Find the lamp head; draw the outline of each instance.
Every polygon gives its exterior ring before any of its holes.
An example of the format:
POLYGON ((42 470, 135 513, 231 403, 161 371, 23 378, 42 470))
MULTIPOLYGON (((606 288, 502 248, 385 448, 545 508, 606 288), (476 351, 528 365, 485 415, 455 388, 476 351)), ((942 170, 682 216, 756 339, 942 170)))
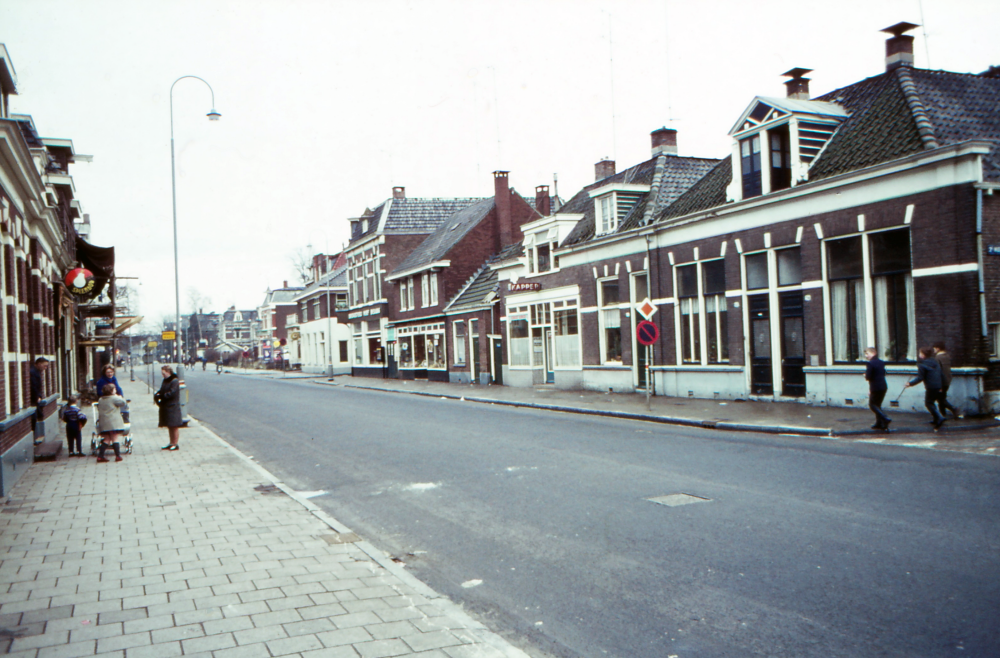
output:
POLYGON ((218 121, 222 115, 213 108, 206 116, 212 121, 218 121))

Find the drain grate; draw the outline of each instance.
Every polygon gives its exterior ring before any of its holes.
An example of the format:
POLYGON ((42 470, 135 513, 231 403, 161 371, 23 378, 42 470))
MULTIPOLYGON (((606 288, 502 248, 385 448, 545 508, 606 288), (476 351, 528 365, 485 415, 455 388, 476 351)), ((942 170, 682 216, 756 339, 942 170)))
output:
POLYGON ((711 502, 711 499, 684 493, 675 493, 666 495, 648 498, 647 500, 654 503, 671 507, 675 507, 689 504, 707 502, 711 502))

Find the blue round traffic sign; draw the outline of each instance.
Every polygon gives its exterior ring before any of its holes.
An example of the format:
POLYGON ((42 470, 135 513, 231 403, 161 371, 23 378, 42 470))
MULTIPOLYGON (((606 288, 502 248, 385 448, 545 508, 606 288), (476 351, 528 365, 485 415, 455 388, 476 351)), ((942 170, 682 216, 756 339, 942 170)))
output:
POLYGON ((659 331, 656 325, 649 321, 642 321, 637 325, 636 330, 637 339, 639 343, 645 346, 653 345, 659 339, 659 331))

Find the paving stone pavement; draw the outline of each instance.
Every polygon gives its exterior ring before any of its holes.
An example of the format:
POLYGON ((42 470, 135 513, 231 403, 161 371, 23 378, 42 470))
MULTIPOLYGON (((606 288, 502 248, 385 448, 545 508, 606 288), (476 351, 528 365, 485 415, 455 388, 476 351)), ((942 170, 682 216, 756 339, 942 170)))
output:
POLYGON ((33 464, 0 507, 0 651, 23 658, 71 658, 96 655, 122 658, 215 657, 381 658, 406 655, 424 658, 527 658, 523 653, 391 561, 389 557, 273 478, 266 471, 197 423, 181 431, 181 450, 165 453, 166 430, 156 428, 156 410, 143 384, 123 382, 131 402, 135 449, 120 462, 97 463, 95 457, 69 458, 64 451, 56 462, 33 464))

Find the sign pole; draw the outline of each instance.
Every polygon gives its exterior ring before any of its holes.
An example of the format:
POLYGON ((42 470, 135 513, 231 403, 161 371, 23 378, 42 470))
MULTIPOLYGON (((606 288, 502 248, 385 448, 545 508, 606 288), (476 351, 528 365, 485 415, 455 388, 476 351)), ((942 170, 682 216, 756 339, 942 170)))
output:
POLYGON ((647 346, 646 349, 646 394, 647 410, 651 412, 651 389, 652 387, 651 372, 652 346, 647 346))

